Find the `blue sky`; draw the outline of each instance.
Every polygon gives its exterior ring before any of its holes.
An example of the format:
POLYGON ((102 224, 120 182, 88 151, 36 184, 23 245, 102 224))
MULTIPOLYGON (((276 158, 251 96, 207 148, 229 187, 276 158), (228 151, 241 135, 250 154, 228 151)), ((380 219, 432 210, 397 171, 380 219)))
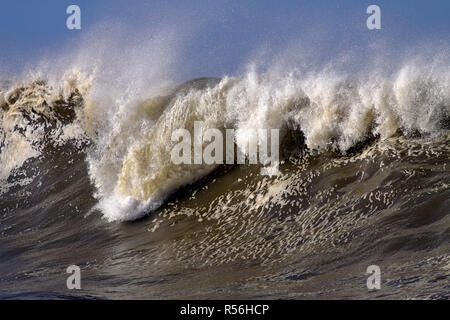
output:
MULTIPOLYGON (((300 51, 309 49, 324 60, 351 48, 363 58, 370 43, 381 43, 394 54, 415 46, 437 41, 446 45, 450 42, 450 0, 407 0, 387 1, 325 0, 305 1, 300 0, 270 1, 258 0, 224 1, 116 0, 2 0, 0 8, 0 72, 12 73, 32 65, 50 53, 54 53, 71 48, 75 49, 83 45, 83 38, 99 29, 103 23, 116 24, 127 30, 125 34, 129 38, 138 33, 149 32, 162 26, 175 28, 183 41, 182 54, 185 64, 183 77, 216 76, 235 73, 252 58, 259 59, 256 52, 265 51, 270 57, 292 46, 300 51), (371 31, 366 28, 366 8, 371 4, 379 4, 382 14, 382 30, 371 31), (82 30, 70 31, 66 28, 66 8, 72 4, 79 5, 82 11, 82 30)), ((109 37, 107 28, 101 34, 109 37)))

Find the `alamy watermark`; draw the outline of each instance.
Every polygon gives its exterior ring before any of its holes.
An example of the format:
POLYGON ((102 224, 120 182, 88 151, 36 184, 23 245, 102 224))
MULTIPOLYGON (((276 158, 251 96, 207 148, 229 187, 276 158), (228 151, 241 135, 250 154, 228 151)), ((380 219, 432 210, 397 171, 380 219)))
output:
POLYGON ((366 286, 367 285, 368 290, 380 290, 381 288, 381 270, 379 266, 375 265, 371 265, 367 267, 366 273, 371 275, 367 278, 366 286))
POLYGON ((67 278, 66 285, 69 290, 77 289, 81 289, 81 272, 80 267, 75 265, 71 265, 66 269, 66 273, 72 274, 67 278))
MULTIPOLYGON (((81 8, 77 5, 69 5, 66 10, 66 14, 70 15, 66 21, 66 25, 69 30, 81 30, 81 8)), ((381 29, 381 8, 377 5, 369 5, 366 10, 366 13, 371 15, 366 19, 366 25, 369 30, 377 30, 381 29)))
POLYGON ((247 164, 260 164, 267 167, 261 169, 261 175, 274 175, 278 174, 279 157, 279 129, 254 129, 244 130, 224 129, 223 131, 215 128, 209 128, 204 131, 204 123, 200 121, 194 121, 194 134, 193 138, 190 131, 186 129, 178 129, 172 132, 171 138, 172 142, 177 142, 171 151, 171 160, 175 165, 184 164, 247 164), (250 138, 238 147, 235 155, 235 136, 240 133, 252 138, 250 138), (225 140, 223 132, 225 132, 225 140))
POLYGON ((366 19, 366 25, 369 30, 372 30, 377 29, 377 30, 381 29, 381 10, 379 6, 375 5, 371 5, 367 8, 366 13, 371 15, 366 19))
POLYGON ((69 30, 80 30, 81 28, 81 10, 79 6, 77 5, 71 5, 67 7, 66 12, 66 13, 71 15, 66 19, 66 25, 69 30))

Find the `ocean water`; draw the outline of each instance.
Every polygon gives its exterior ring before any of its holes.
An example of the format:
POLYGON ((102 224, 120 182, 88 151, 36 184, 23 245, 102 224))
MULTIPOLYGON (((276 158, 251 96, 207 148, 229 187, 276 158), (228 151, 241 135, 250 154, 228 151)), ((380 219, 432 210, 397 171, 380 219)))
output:
POLYGON ((119 83, 106 75, 70 67, 58 77, 34 74, 17 81, 2 82, 0 100, 0 298, 214 299, 218 298, 273 299, 349 298, 356 299, 448 299, 450 295, 450 64, 429 60, 425 63, 407 62, 388 72, 342 73, 329 68, 314 72, 295 69, 260 72, 250 70, 241 76, 193 79, 180 85, 162 80, 149 89, 135 82, 119 83), (184 128, 192 132, 195 121, 202 121, 206 128, 239 129, 234 146, 241 151, 255 137, 251 133, 254 128, 280 129, 280 156, 279 174, 267 177, 260 174, 261 165, 177 165, 170 161, 170 153, 175 144, 170 138, 174 130, 184 128), (81 269, 81 290, 68 290, 66 267, 77 264, 81 269), (381 269, 381 290, 368 290, 366 268, 375 264, 381 269))

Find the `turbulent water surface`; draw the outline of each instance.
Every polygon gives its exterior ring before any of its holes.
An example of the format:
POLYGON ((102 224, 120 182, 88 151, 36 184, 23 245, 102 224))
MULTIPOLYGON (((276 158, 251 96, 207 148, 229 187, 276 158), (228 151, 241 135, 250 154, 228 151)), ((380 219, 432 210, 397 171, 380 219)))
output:
POLYGON ((450 72, 447 65, 426 66, 410 63, 387 75, 346 76, 328 71, 316 73, 264 73, 248 72, 246 76, 196 79, 179 86, 165 86, 154 94, 134 96, 132 91, 115 98, 98 89, 102 79, 75 70, 68 73, 56 84, 39 77, 20 83, 4 82, 0 99, 0 298, 64 298, 68 297, 186 299, 209 298, 450 298, 450 130, 450 72), (170 159, 172 131, 183 127, 191 131, 195 121, 202 121, 206 128, 237 129, 236 147, 245 151, 245 145, 254 138, 253 128, 280 129, 280 162, 278 175, 262 176, 259 165, 175 165, 170 159), (82 290, 70 291, 66 286, 68 265, 81 266, 82 290), (377 264, 381 270, 382 288, 368 291, 366 268, 377 264))

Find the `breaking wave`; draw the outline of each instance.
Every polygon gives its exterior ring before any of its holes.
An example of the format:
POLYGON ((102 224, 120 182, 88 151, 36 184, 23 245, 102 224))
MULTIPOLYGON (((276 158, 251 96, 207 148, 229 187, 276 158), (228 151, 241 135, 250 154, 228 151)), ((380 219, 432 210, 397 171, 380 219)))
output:
POLYGON ((18 85, 5 84, 0 96, 0 177, 2 194, 16 183, 26 183, 31 177, 13 180, 10 176, 20 176, 20 170, 28 159, 43 157, 52 150, 85 154, 90 180, 96 188, 97 207, 109 221, 135 220, 160 207, 171 194, 180 188, 193 183, 217 169, 217 165, 175 165, 170 160, 170 153, 175 143, 170 139, 174 130, 184 128, 192 132, 194 121, 203 121, 204 128, 237 129, 236 146, 244 151, 246 144, 256 137, 250 133, 257 128, 280 129, 281 148, 285 157, 288 150, 306 150, 332 158, 351 154, 369 145, 395 137, 425 137, 435 140, 448 135, 450 120, 450 69, 447 64, 437 61, 424 64, 420 61, 411 61, 391 72, 372 72, 351 75, 335 72, 328 68, 318 72, 303 72, 299 70, 257 72, 251 68, 244 76, 195 79, 178 86, 167 83, 147 95, 135 93, 131 85, 123 92, 104 90, 109 87, 98 74, 71 70, 58 81, 51 82, 40 76, 18 85))

